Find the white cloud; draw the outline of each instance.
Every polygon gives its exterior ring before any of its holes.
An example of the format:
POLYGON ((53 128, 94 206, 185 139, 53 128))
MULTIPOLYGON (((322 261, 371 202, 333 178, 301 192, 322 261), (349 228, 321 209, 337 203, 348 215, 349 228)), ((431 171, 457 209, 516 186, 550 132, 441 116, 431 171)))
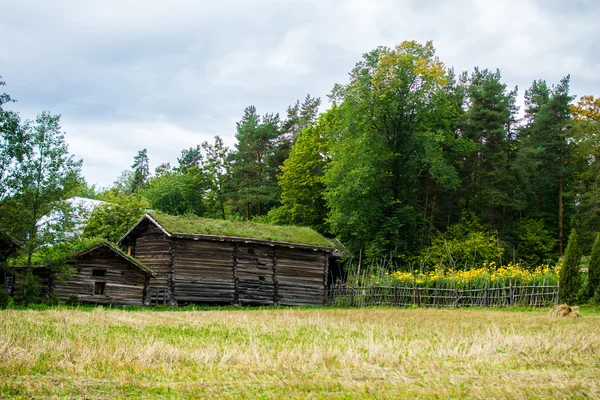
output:
POLYGON ((325 97, 335 83, 346 83, 348 73, 364 53, 379 45, 393 46, 405 40, 433 40, 441 61, 460 72, 478 67, 501 70, 508 87, 519 85, 521 95, 534 79, 542 78, 553 84, 571 72, 573 93, 600 95, 600 79, 597 73, 600 61, 597 27, 600 7, 596 2, 563 2, 536 0, 479 1, 469 0, 446 2, 427 0, 276 1, 222 0, 217 2, 179 1, 119 1, 87 2, 68 0, 50 2, 28 0, 0 3, 0 73, 7 82, 6 91, 20 102, 15 106, 29 119, 43 109, 63 114, 63 122, 72 151, 84 159, 84 171, 89 180, 104 185, 115 181, 120 171, 129 167, 137 150, 147 147, 153 166, 166 161, 174 162, 182 149, 220 135, 232 146, 235 124, 248 104, 257 106, 259 113, 284 112, 287 106, 307 94, 325 97))

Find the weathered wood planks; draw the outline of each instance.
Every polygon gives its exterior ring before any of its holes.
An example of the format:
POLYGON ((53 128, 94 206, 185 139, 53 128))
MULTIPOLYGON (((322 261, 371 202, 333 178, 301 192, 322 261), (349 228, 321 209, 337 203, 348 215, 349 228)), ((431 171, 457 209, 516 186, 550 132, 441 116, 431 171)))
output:
POLYGON ((72 264, 76 274, 65 282, 53 279, 52 290, 59 298, 66 299, 72 296, 78 296, 80 301, 84 302, 102 304, 119 304, 144 305, 144 298, 147 288, 147 280, 148 274, 115 253, 107 247, 100 247, 75 259, 72 264), (95 293, 95 288, 97 284, 103 285, 103 293, 95 293))
POLYGON ((134 256, 153 270, 158 277, 150 283, 149 292, 153 303, 181 304, 186 303, 260 305, 280 304, 285 305, 324 305, 328 273, 328 259, 333 249, 273 242, 240 238, 214 237, 181 233, 168 233, 152 217, 139 222, 121 241, 122 244, 132 245, 134 256))

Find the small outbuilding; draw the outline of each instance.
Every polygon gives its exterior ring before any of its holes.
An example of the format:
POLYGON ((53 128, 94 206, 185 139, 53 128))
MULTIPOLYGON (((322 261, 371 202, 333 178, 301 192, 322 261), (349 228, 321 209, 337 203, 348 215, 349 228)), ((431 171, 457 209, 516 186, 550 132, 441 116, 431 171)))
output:
POLYGON ((325 303, 330 261, 336 251, 331 242, 313 230, 305 227, 277 226, 243 222, 182 217, 159 214, 147 214, 121 239, 120 244, 127 246, 129 254, 154 271, 156 278, 150 282, 148 295, 152 304, 183 304, 187 303, 269 305, 321 305, 325 303))
MULTIPOLYGON (((36 261, 30 270, 32 275, 36 277, 42 297, 55 295, 62 300, 77 299, 82 303, 128 305, 149 305, 148 292, 149 285, 155 274, 140 262, 107 242, 95 240, 84 240, 58 244, 46 249, 45 257, 39 257, 45 264, 36 261)), ((16 284, 17 288, 24 284, 25 268, 16 265, 15 271, 24 271, 17 274, 16 284)))
POLYGON ((153 272, 139 261, 129 256, 107 242, 102 242, 71 257, 68 263, 74 270, 74 274, 63 281, 54 278, 51 283, 50 293, 55 293, 60 299, 66 299, 72 296, 77 296, 83 302, 101 304, 137 305, 149 304, 148 291, 151 279, 155 276, 153 272))

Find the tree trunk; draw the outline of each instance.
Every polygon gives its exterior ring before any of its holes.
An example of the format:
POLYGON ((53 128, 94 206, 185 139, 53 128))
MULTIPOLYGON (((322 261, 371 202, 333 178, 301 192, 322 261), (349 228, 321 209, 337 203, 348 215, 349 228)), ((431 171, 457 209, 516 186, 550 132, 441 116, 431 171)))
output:
MULTIPOLYGON (((563 179, 562 174, 559 178, 559 200, 558 213, 559 235, 559 250, 560 254, 563 254, 563 179)), ((562 165, 562 159, 561 162, 562 165)))
POLYGON ((429 227, 429 232, 433 231, 435 213, 437 209, 437 201, 438 195, 440 188, 439 183, 436 182, 436 188, 434 194, 433 202, 432 206, 430 222, 429 227))

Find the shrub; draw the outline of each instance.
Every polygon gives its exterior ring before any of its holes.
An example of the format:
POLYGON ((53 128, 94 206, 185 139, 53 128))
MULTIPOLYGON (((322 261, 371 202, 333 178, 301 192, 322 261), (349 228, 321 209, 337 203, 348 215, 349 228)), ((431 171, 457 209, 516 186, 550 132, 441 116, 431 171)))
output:
POLYGON ((51 306, 55 306, 60 304, 60 299, 55 293, 51 293, 45 300, 44 303, 47 305, 51 306))
POLYGON ((560 296, 561 301, 567 304, 574 304, 578 302, 581 290, 581 282, 579 270, 579 264, 582 254, 578 241, 578 236, 574 228, 569 237, 568 244, 565 252, 563 265, 559 274, 560 296))
POLYGON ((75 295, 70 295, 66 301, 66 304, 73 306, 77 306, 80 304, 80 300, 79 296, 75 295))
POLYGON ((10 302, 10 298, 7 292, 2 288, 0 288, 0 309, 4 309, 7 308, 10 302))
POLYGON ((14 298, 15 303, 26 306, 32 303, 39 301, 40 290, 39 289, 39 280, 35 275, 31 274, 28 278, 26 283, 21 287, 16 290, 14 298))
POLYGON ((495 262, 500 262, 503 251, 502 245, 497 238, 497 232, 484 226, 477 217, 470 213, 466 213, 459 222, 451 226, 446 233, 433 239, 431 246, 424 250, 422 254, 430 266, 437 264, 453 268, 471 268, 484 263, 495 262))
POLYGON ((554 239, 545 227, 544 222, 539 220, 525 219, 518 227, 516 233, 517 244, 516 247, 518 258, 525 264, 530 267, 536 266, 551 258, 555 243, 554 239))
POLYGON ((596 294, 600 294, 600 233, 598 233, 595 240, 593 245, 589 262, 588 267, 588 275, 587 294, 589 298, 593 298, 596 294))

